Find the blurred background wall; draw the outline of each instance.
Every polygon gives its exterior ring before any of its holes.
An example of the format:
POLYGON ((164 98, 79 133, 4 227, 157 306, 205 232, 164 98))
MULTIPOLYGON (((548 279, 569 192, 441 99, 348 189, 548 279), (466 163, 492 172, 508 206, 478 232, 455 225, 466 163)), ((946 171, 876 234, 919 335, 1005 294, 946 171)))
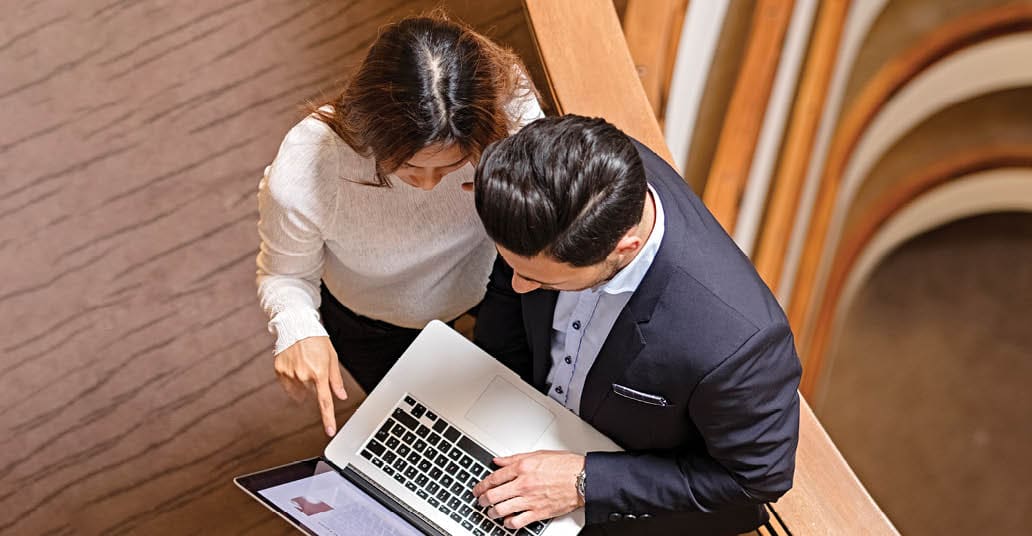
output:
MULTIPOLYGON (((306 100, 329 96, 361 58, 380 24, 439 5, 430 1, 321 1, 13 0, 0 4, 0 276, 0 534, 290 533, 286 525, 231 486, 232 476, 318 454, 325 445, 314 406, 296 408, 273 382, 271 344, 253 289, 257 182, 306 100)), ((1032 107, 1032 0, 621 0, 613 3, 625 35, 597 35, 600 40, 625 39, 678 167, 748 255, 788 310, 804 365, 803 393, 875 499, 904 534, 955 532, 1019 534, 1032 522, 1032 494, 1024 484, 1032 473, 1032 404, 1024 386, 1032 377, 1032 107)), ((519 0, 450 0, 447 10, 522 54, 547 102, 549 86, 519 0)))

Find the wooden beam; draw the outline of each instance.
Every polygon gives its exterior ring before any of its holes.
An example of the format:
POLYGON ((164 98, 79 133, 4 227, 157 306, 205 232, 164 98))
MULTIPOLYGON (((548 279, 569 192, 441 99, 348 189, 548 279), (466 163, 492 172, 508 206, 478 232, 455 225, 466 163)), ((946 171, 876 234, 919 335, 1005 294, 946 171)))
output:
POLYGON ((820 120, 824 108, 849 2, 845 0, 832 0, 821 4, 809 54, 793 109, 780 163, 775 175, 771 197, 765 218, 756 255, 754 260, 758 272, 770 288, 776 293, 781 275, 790 236, 796 221, 800 197, 820 120))
POLYGON ((571 113, 588 116, 603 117, 628 134, 648 146, 673 166, 673 160, 650 106, 619 106, 621 102, 640 102, 648 104, 648 100, 625 42, 619 19, 610 0, 580 0, 573 2, 546 0, 524 0, 524 9, 559 113, 571 113))
POLYGON ((623 31, 633 60, 654 113, 658 120, 662 122, 681 30, 688 5, 688 0, 629 0, 623 18, 623 31))
POLYGON ((793 10, 794 0, 759 0, 754 11, 746 53, 737 79, 703 195, 704 202, 729 234, 733 230, 768 103, 784 40, 793 10))

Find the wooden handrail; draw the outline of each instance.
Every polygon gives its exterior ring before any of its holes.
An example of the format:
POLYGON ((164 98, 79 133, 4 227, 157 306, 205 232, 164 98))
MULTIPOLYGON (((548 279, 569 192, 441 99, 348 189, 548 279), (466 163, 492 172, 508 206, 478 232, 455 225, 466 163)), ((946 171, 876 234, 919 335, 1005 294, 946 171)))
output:
MULTIPOLYGON (((549 0, 524 0, 524 7, 558 111, 605 117, 629 134, 647 145, 668 161, 672 160, 623 39, 617 15, 610 0, 580 0, 576 2, 556 2, 549 0)), ((789 531, 795 534, 896 534, 895 529, 867 493, 812 413, 806 401, 801 400, 800 438, 794 487, 773 506, 789 531)))

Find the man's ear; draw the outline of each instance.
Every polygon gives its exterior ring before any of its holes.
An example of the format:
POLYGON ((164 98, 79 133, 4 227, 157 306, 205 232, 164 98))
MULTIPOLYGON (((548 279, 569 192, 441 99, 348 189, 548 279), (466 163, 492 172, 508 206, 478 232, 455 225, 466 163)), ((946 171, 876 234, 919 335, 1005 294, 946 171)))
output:
POLYGON ((620 255, 624 256, 633 254, 639 250, 643 246, 645 241, 634 233, 629 231, 618 242, 613 252, 616 255, 620 255))

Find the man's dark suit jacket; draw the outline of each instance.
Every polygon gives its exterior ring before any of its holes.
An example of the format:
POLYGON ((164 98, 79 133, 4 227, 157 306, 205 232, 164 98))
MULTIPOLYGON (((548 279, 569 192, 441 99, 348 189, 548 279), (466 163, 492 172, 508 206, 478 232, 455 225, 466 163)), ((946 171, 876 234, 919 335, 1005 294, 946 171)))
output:
MULTIPOLYGON (((762 503, 776 500, 792 486, 799 417, 798 385, 801 369, 785 314, 751 264, 676 171, 644 146, 636 143, 650 183, 661 200, 665 218, 665 234, 656 257, 640 285, 618 317, 585 381, 579 416, 627 450, 621 453, 589 453, 586 460, 586 533, 621 534, 738 534, 755 528, 768 519, 762 503), (658 405, 616 392, 615 385, 666 398, 666 405, 658 405)), ((551 324, 558 293, 542 289, 520 296, 511 289, 512 270, 499 257, 478 315, 475 333, 477 343, 544 393, 547 389, 546 376, 550 367, 551 324)))

